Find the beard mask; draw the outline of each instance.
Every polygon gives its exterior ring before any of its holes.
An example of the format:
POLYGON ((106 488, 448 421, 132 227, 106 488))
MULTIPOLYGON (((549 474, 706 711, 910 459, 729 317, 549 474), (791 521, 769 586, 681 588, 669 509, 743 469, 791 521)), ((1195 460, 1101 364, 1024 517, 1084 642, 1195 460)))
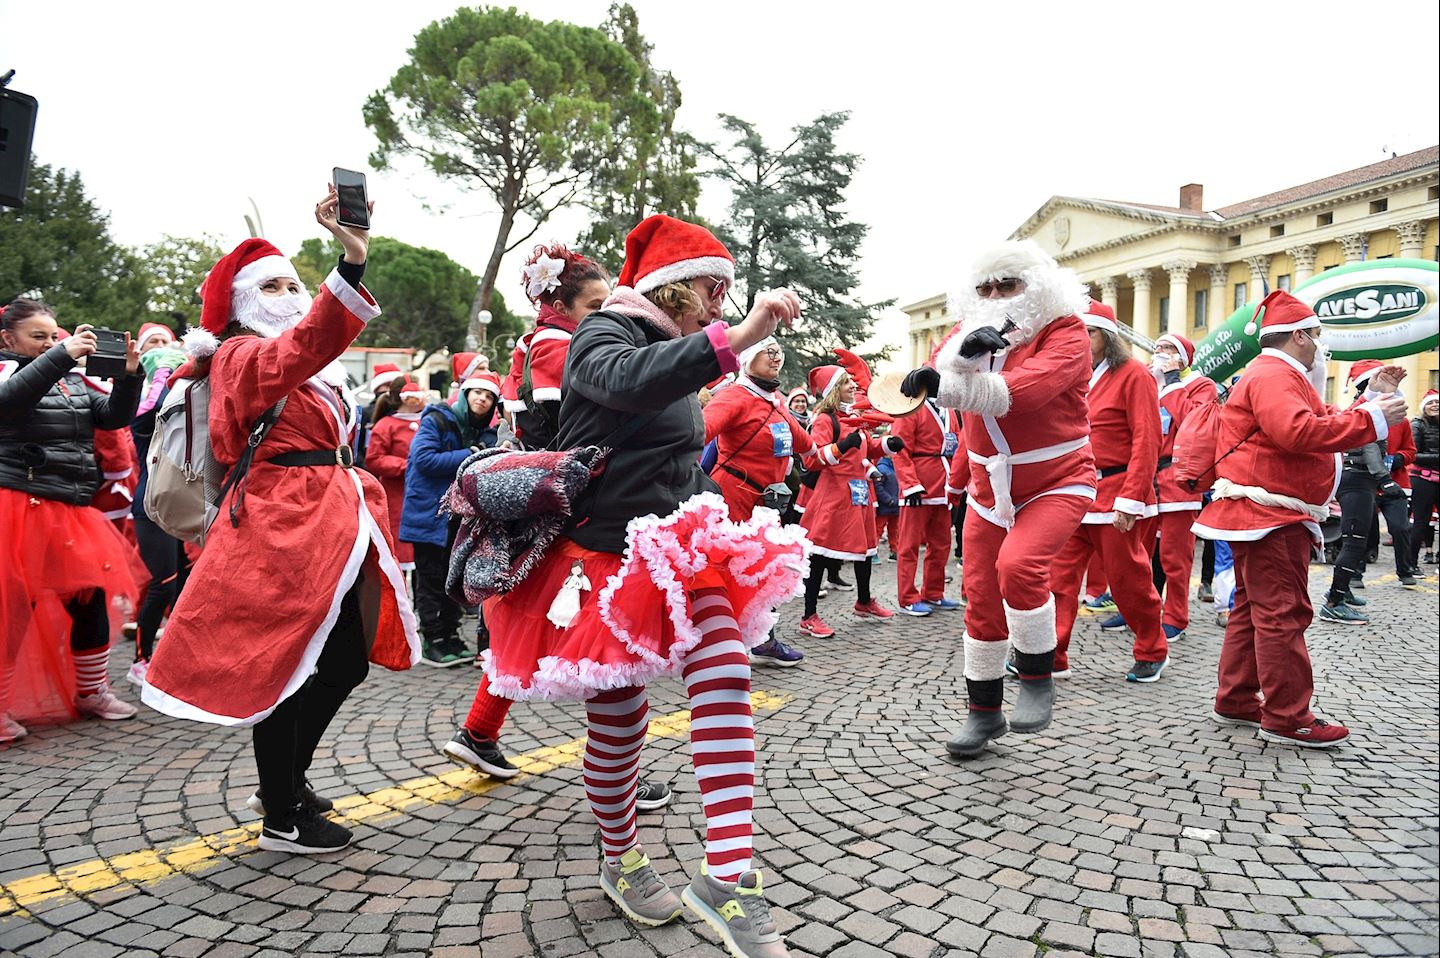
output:
POLYGON ((1310 368, 1307 373, 1307 377, 1318 395, 1323 399, 1327 380, 1329 354, 1329 350, 1323 343, 1317 342, 1315 355, 1310 368))
POLYGON ((267 295, 257 287, 235 291, 232 296, 232 318, 242 326, 266 338, 273 338, 297 325, 310 309, 312 300, 308 292, 288 293, 277 296, 267 295))

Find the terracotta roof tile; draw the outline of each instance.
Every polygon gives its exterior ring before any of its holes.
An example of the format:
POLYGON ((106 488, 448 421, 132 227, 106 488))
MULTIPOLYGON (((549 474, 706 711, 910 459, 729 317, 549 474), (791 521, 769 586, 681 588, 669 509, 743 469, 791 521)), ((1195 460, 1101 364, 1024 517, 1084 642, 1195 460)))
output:
POLYGON ((1216 213, 1228 219, 1358 185, 1384 177, 1440 164, 1440 145, 1428 148, 1334 175, 1217 209, 1216 213))

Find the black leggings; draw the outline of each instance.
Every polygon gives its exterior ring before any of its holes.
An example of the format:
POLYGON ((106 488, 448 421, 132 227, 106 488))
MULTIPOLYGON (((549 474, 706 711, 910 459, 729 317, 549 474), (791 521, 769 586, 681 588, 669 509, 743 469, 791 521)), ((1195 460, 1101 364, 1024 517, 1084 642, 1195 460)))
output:
POLYGON ((1437 493, 1440 493, 1440 483, 1425 479, 1412 475, 1412 515, 1410 563, 1413 568, 1418 568, 1422 544, 1428 550, 1432 543, 1432 527, 1431 514, 1437 503, 1437 493))
POLYGON ((1412 565, 1411 559, 1413 535, 1409 515, 1409 500, 1402 495, 1387 499, 1382 499, 1377 503, 1378 511, 1384 515, 1387 528, 1393 540, 1395 564, 1397 576, 1408 573, 1412 565))
POLYGON ((182 542, 168 535, 147 516, 138 515, 133 519, 139 554, 152 578, 137 615, 137 660, 148 660, 153 654, 156 634, 164 617, 177 600, 189 570, 189 565, 182 542))
POLYGON ((262 796, 268 815, 286 816, 298 801, 298 791, 312 762, 319 741, 350 692, 364 680, 369 670, 366 642, 360 611, 359 582, 342 599, 340 612, 316 664, 316 671, 296 692, 286 699, 267 717, 253 727, 253 743, 262 796))
MULTIPOLYGON (((819 592, 827 572, 833 575, 838 574, 844 560, 812 554, 810 574, 805 583, 805 596, 804 617, 809 617, 817 614, 819 592)), ((867 604, 871 601, 871 563, 867 560, 853 562, 857 593, 857 602, 862 605, 867 604)))
POLYGON ((108 603, 106 593, 100 589, 95 589, 86 596, 71 596, 64 601, 64 607, 72 622, 70 644, 72 651, 81 652, 92 651, 108 646, 109 639, 108 603))
POLYGON ((1201 581, 1206 586, 1212 586, 1215 572, 1216 553, 1214 540, 1208 539, 1203 540, 1201 566, 1201 581))
POLYGON ((1334 606, 1341 602, 1350 590, 1351 582, 1362 574, 1368 538, 1374 518, 1377 483, 1372 477, 1346 471, 1342 476, 1336 497, 1341 507, 1341 548, 1335 563, 1331 587, 1327 597, 1327 604, 1334 606))

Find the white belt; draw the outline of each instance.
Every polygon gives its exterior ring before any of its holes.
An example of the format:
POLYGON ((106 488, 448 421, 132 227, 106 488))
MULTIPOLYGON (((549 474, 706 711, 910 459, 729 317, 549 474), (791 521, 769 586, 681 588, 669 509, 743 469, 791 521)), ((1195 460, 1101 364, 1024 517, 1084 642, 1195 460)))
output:
POLYGON ((1270 492, 1261 487, 1240 485, 1220 476, 1215 480, 1212 490, 1214 498, 1223 499, 1247 499, 1263 506, 1286 509, 1303 514, 1317 523, 1325 522, 1330 516, 1328 505, 1315 505, 1293 497, 1270 492))
POLYGON ((991 456, 984 456, 968 450, 970 460, 985 467, 989 477, 995 499, 994 512, 1002 525, 1007 528, 1013 526, 1015 511, 1011 496, 1012 466, 1037 463, 1059 458, 1084 448, 1090 443, 1088 435, 1071 441, 1017 453, 1006 454, 998 452, 991 456))

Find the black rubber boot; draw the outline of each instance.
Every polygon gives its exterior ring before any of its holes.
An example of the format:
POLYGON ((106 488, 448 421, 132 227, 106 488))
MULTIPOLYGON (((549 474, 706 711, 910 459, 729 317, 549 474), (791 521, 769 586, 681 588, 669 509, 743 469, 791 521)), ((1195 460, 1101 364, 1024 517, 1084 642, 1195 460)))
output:
POLYGON ((965 758, 973 757, 983 752, 988 742, 1004 735, 1009 728, 1002 710, 1003 700, 1003 679, 977 681, 966 679, 969 698, 969 709, 966 721, 961 730, 947 742, 946 749, 951 756, 965 758))
POLYGON ((1016 663, 1019 674, 1019 694, 1010 719, 1010 727, 1016 732, 1036 732, 1048 727, 1051 721, 1055 692, 1052 674, 1055 652, 1051 650, 1043 653, 1016 653, 1016 663))

